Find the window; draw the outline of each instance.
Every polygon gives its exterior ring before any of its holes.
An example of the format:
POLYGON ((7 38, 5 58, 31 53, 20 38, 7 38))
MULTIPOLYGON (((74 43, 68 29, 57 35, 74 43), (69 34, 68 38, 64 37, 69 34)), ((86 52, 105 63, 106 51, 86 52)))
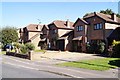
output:
POLYGON ((57 30, 55 29, 53 29, 53 34, 57 33, 57 30))
POLYGON ((77 31, 82 31, 83 30, 83 26, 77 26, 77 31))
POLYGON ((102 23, 98 23, 94 25, 94 30, 97 30, 102 29, 102 23))

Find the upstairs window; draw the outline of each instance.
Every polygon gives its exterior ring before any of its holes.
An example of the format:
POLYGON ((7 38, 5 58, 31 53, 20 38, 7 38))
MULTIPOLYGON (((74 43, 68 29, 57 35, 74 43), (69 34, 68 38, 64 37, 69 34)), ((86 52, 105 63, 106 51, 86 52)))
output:
POLYGON ((55 29, 53 29, 53 34, 56 34, 57 32, 57 30, 55 29))
POLYGON ((102 23, 98 23, 94 25, 94 30, 98 30, 102 29, 102 23))
POLYGON ((77 31, 82 31, 83 30, 83 26, 77 26, 77 31))

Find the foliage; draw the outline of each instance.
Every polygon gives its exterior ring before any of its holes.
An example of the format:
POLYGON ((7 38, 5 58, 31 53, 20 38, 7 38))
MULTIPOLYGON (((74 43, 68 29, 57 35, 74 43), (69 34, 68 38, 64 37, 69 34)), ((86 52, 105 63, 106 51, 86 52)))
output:
POLYGON ((101 58, 103 59, 98 59, 84 60, 79 61, 67 62, 59 64, 56 65, 64 66, 68 66, 72 67, 83 68, 87 69, 96 70, 102 71, 111 69, 118 68, 118 65, 111 65, 111 63, 109 62, 114 61, 119 59, 117 58, 101 58))
POLYGON ((98 45, 95 43, 89 43, 91 44, 87 45, 87 52, 94 53, 96 53, 98 45))
POLYGON ((1 28, 0 33, 1 43, 4 45, 9 44, 13 42, 17 42, 18 40, 18 36, 17 29, 16 28, 8 27, 7 27, 2 29, 1 28))
POLYGON ((13 45, 15 48, 19 49, 21 45, 20 43, 16 42, 14 42, 13 45))
POLYGON ((17 42, 14 42, 13 45, 16 53, 19 53, 20 52, 21 44, 17 42))
POLYGON ((120 41, 116 41, 114 39, 112 45, 113 43, 113 52, 112 56, 115 57, 120 57, 120 41))
POLYGON ((107 10, 101 10, 100 13, 109 14, 109 15, 113 13, 114 12, 110 9, 105 9, 107 10))
POLYGON ((21 53, 25 54, 26 53, 28 52, 27 48, 23 43, 20 48, 21 53))
POLYGON ((103 53, 105 49, 105 43, 104 42, 96 43, 95 42, 87 44, 87 52, 94 53, 103 53))
POLYGON ((112 45, 115 46, 119 44, 120 44, 120 41, 113 40, 113 41, 112 45))
MULTIPOLYGON (((114 13, 111 9, 107 9, 105 10, 101 10, 100 13, 109 14, 110 16, 113 12, 114 13)), ((116 16, 120 18, 120 14, 117 14, 116 12, 116 16)))
POLYGON ((99 53, 103 53, 105 49, 105 43, 104 42, 100 42, 98 45, 98 51, 99 53))
POLYGON ((47 45, 46 42, 40 42, 39 45, 40 45, 42 50, 46 50, 47 49, 47 45))
POLYGON ((26 43, 25 45, 28 51, 34 50, 35 48, 34 44, 30 43, 26 43))

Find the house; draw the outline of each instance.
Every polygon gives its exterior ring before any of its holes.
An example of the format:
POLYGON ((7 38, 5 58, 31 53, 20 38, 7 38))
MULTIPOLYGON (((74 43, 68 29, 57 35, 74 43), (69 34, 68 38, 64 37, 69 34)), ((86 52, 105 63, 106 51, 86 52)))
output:
MULTIPOLYGON (((69 32, 74 30, 73 24, 74 23, 69 21, 69 20, 66 21, 56 20, 51 23, 49 24, 48 25, 46 28, 47 29, 49 30, 47 36, 48 34, 47 38, 49 39, 49 46, 48 44, 49 48, 49 49, 54 50, 67 50, 66 47, 66 46, 68 42, 64 40, 66 39, 64 38, 60 38, 62 37, 69 32)), ((45 30, 42 32, 44 33, 45 30)), ((45 27, 43 28, 45 29, 45 27)))
POLYGON ((20 29, 19 33, 20 31, 20 41, 24 43, 30 42, 34 44, 36 49, 39 49, 39 46, 38 45, 40 40, 40 36, 41 30, 43 26, 44 25, 33 24, 29 24, 29 25, 21 29, 20 29))
POLYGON ((41 49, 48 49, 49 47, 49 29, 47 25, 43 25, 42 30, 41 28, 42 33, 40 34, 40 38, 41 40, 39 42, 39 46, 41 46, 41 49))
POLYGON ((116 29, 112 31, 110 35, 107 37, 109 47, 111 45, 112 45, 113 40, 120 41, 120 27, 117 27, 116 29))
POLYGON ((92 13, 82 18, 83 19, 79 18, 77 19, 73 26, 74 26, 74 39, 73 37, 74 45, 74 50, 77 51, 82 51, 82 52, 86 51, 86 43, 97 43, 101 42, 101 41, 106 43, 107 46, 108 42, 107 44, 107 38, 113 29, 117 28, 120 24, 120 18, 116 17, 116 15, 114 13, 110 15, 105 14, 101 13, 97 13, 96 12, 92 13))
POLYGON ((72 30, 73 31, 69 31, 65 33, 65 34, 58 38, 57 42, 56 46, 57 44, 57 49, 63 51, 73 51, 73 44, 72 40, 74 36, 74 31, 72 30))
POLYGON ((74 50, 75 51, 79 51, 77 52, 86 51, 86 46, 85 46, 87 41, 88 29, 87 31, 89 23, 84 20, 85 19, 78 18, 74 24, 73 27, 74 25, 74 33, 73 44, 74 48, 73 46, 74 50))

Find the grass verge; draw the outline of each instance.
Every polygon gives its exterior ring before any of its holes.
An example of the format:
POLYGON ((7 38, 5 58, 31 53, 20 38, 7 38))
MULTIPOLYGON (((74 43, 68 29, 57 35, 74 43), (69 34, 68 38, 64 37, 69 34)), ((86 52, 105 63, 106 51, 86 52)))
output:
POLYGON ((120 67, 120 58, 103 58, 101 59, 97 59, 85 60, 70 62, 64 62, 66 63, 56 64, 60 66, 74 67, 88 69, 93 70, 97 70, 102 71, 116 68, 120 67))
POLYGON ((46 52, 46 50, 34 50, 34 52, 46 52))
POLYGON ((1 51, 0 54, 6 54, 6 51, 1 51))

